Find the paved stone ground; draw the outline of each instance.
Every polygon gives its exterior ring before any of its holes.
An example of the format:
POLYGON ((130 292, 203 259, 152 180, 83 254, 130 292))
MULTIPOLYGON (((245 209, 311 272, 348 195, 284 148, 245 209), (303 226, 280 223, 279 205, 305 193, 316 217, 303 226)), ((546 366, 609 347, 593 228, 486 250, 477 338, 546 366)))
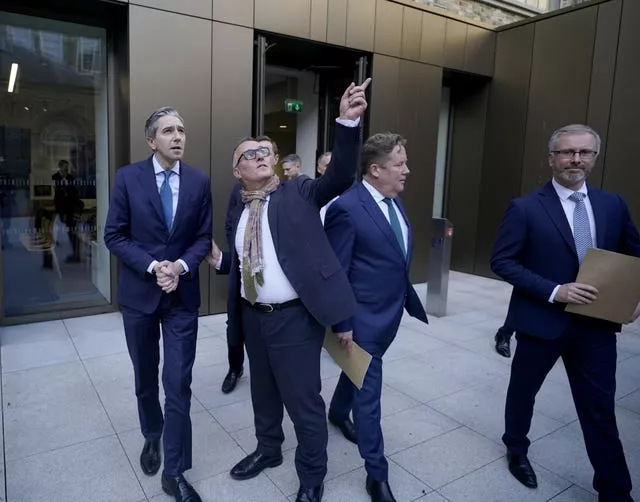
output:
MULTIPOLYGON (((452 272, 447 317, 432 319, 429 327, 407 317, 384 361, 383 422, 386 452, 390 460, 390 480, 398 501, 442 502, 596 501, 591 486, 592 475, 563 366, 555 366, 539 395, 531 433, 532 444, 530 455, 538 474, 540 487, 534 492, 523 487, 508 474, 501 441, 504 404, 510 361, 494 353, 491 338, 504 319, 510 289, 504 283, 452 272)), ((1 498, 9 501, 162 502, 171 500, 161 493, 159 476, 148 478, 140 472, 138 457, 143 441, 138 429, 131 363, 128 359, 120 314, 113 314, 1 328, 3 435, 0 440, 7 466, 0 462, 1 498)), ((236 391, 224 396, 219 388, 226 371, 225 315, 201 317, 197 357, 194 370, 192 411, 194 442, 194 468, 186 474, 207 502, 264 502, 293 500, 298 486, 292 459, 296 440, 291 422, 285 419, 284 464, 246 482, 231 481, 227 471, 255 447, 248 375, 243 377, 236 391)), ((619 337, 617 413, 620 430, 635 485, 635 498, 640 500, 640 325, 636 322, 619 337)), ((325 502, 366 502, 365 475, 357 449, 330 426, 325 502)), ((340 371, 325 353, 322 358, 323 394, 328 401, 340 371)), ((426 296, 425 285, 420 285, 420 295, 426 296)))

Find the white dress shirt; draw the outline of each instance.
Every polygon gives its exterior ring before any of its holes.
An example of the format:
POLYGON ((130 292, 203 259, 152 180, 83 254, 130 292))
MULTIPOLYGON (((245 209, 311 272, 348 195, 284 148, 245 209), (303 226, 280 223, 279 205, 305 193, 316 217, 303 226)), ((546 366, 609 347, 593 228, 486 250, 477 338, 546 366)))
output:
MULTIPOLYGON (((364 187, 368 190, 371 195, 389 223, 390 223, 389 210, 389 206, 384 202, 385 196, 378 191, 378 190, 365 180, 362 181, 364 187)), ((394 200, 391 200, 400 224, 402 232, 405 248, 408 253, 408 227, 402 214, 394 200)))
POLYGON ((322 224, 324 225, 326 214, 327 211, 330 206, 339 196, 336 196, 320 209, 320 216, 322 224))
MULTIPOLYGON (((576 203, 568 198, 575 192, 561 185, 554 179, 552 179, 552 184, 560 200, 563 209, 573 235, 574 232, 573 223, 573 217, 576 203)), ((597 243, 595 220, 593 210, 589 199, 587 186, 584 184, 577 192, 585 194, 584 200, 585 206, 589 219, 590 227, 590 231, 592 239, 592 245, 595 249, 597 243)), ((554 302, 557 292, 561 285, 557 285, 554 289, 549 299, 550 302, 554 302)))
MULTIPOLYGON (((172 218, 171 223, 173 223, 176 214, 179 196, 180 182, 180 161, 177 161, 175 166, 171 170, 174 174, 169 177, 169 184, 172 194, 172 218)), ((160 164, 154 155, 152 158, 158 192, 160 191, 165 179, 164 173, 165 169, 160 164)), ((157 260, 153 260, 147 269, 147 273, 153 273, 154 268, 158 262, 157 260)), ((184 270, 183 274, 189 272, 188 264, 181 259, 176 260, 182 265, 184 270)))

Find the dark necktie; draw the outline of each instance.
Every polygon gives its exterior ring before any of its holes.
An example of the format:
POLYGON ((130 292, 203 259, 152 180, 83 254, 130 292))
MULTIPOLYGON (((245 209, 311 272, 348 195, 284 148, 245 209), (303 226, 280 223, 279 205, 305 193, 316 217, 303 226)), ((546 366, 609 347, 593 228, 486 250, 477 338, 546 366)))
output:
POLYGON ((406 251, 404 239, 402 232, 401 226, 392 199, 384 198, 383 200, 388 208, 390 225, 394 233, 400 247, 403 253, 406 258, 406 251))
POLYGON ((163 174, 165 178, 162 184, 159 192, 164 216, 166 225, 168 230, 171 230, 173 215, 173 200, 172 191, 169 182, 170 177, 174 172, 170 170, 168 171, 164 171, 163 174))
POLYGON ((593 241, 590 228, 590 223, 584 200, 586 194, 579 192, 575 192, 568 198, 575 203, 575 207, 573 217, 573 234, 577 253, 580 264, 583 260, 588 248, 593 248, 593 241))

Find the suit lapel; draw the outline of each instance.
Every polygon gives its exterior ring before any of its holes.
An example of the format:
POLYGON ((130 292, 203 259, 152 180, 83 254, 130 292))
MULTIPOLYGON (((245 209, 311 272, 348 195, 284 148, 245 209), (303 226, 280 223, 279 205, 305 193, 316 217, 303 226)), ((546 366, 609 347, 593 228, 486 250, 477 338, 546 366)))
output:
POLYGON ((158 189, 157 185, 155 172, 151 156, 148 160, 141 168, 138 179, 142 187, 142 193, 147 194, 150 201, 158 216, 163 223, 163 227, 165 221, 158 189))
POLYGON ((405 211, 404 205, 399 197, 395 197, 394 201, 399 209, 403 219, 407 227, 407 253, 406 258, 407 270, 411 261, 412 239, 412 229, 405 211))
POLYGON ((278 213, 280 209, 281 197, 284 189, 281 183, 274 192, 270 194, 268 206, 268 221, 276 254, 278 250, 278 213))
POLYGON ((606 206, 600 191, 588 188, 588 196, 592 209, 595 221, 596 239, 596 246, 599 248, 604 248, 604 241, 607 219, 606 206))
POLYGON ((373 220, 392 246, 399 254, 404 262, 405 260, 405 255, 398 242, 389 223, 385 217, 382 211, 376 203, 373 197, 362 183, 358 184, 359 195, 362 203, 365 210, 373 220))
POLYGON ((575 246, 575 242, 565 213, 559 198, 550 181, 539 192, 541 203, 555 225, 577 258, 577 252, 575 246))

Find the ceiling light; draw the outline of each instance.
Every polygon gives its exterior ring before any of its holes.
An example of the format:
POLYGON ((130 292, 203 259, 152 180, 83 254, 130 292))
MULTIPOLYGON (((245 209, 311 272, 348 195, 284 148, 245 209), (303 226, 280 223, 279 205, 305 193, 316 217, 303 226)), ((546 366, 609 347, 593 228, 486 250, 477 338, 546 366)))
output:
POLYGON ((31 109, 29 107, 25 106, 24 109, 25 111, 29 111, 31 109))
POLYGON ((278 127, 281 129, 286 129, 287 127, 287 125, 283 125, 285 124, 281 125, 278 127))
POLYGON ((9 93, 13 93, 17 77, 18 69, 18 63, 12 63, 11 66, 9 82, 8 87, 8 91, 9 93))

